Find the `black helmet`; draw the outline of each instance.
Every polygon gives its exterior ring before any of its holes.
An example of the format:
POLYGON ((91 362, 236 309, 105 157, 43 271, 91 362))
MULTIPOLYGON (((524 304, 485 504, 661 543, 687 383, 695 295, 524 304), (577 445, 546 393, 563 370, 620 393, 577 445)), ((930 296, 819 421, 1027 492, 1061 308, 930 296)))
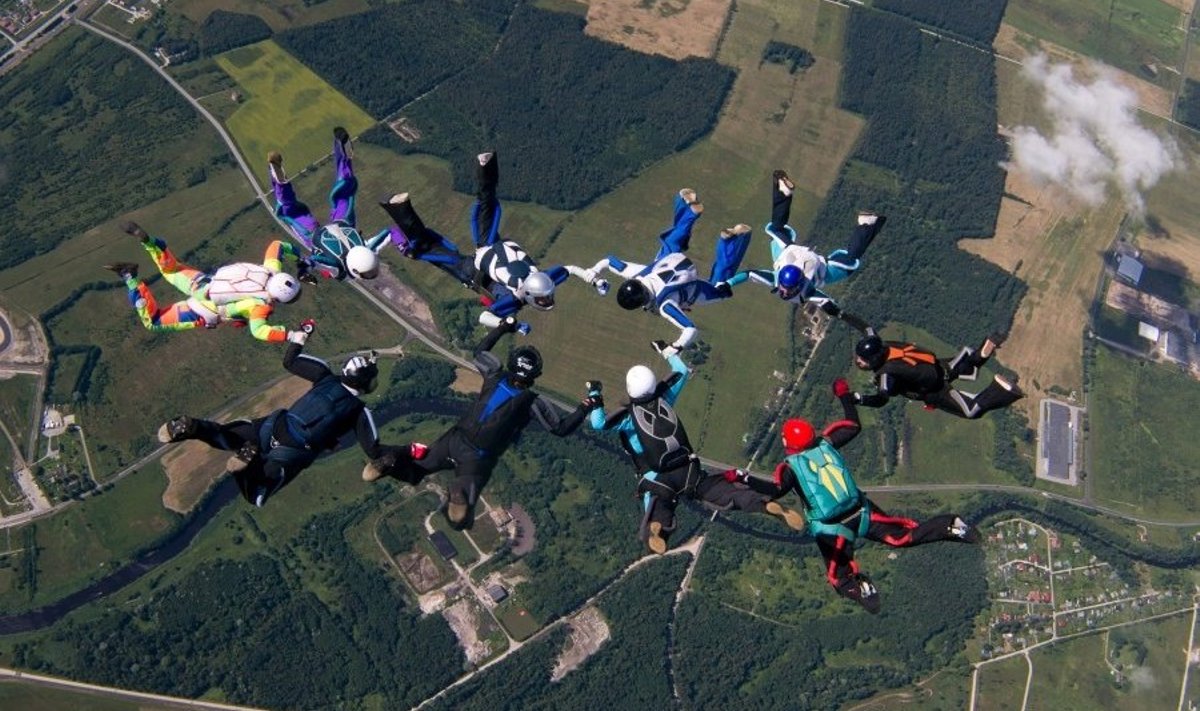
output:
POLYGON ((514 379, 527 383, 531 383, 542 374, 543 361, 539 351, 534 346, 521 346, 511 351, 508 358, 508 371, 513 375, 514 379))
POLYGON ((619 306, 627 310, 632 310, 643 307, 651 300, 651 295, 648 288, 641 282, 636 279, 629 279, 622 284, 617 293, 617 299, 619 306))
POLYGON ((882 366, 886 358, 887 348, 881 338, 877 335, 870 335, 860 340, 855 347, 855 355, 865 361, 870 369, 874 370, 882 366))
POLYGON ((347 386, 361 393, 370 393, 375 389, 378 372, 378 367, 376 363, 376 354, 372 352, 367 355, 356 355, 346 362, 342 369, 341 382, 347 386))

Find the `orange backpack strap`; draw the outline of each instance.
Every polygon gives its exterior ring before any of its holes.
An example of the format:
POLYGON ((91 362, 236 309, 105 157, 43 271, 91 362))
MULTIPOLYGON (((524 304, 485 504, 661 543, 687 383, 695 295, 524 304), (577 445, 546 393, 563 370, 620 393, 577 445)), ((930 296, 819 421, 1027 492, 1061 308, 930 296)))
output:
POLYGON ((913 343, 908 343, 899 348, 892 346, 888 347, 887 361, 897 360, 901 360, 908 366, 915 366, 919 363, 934 364, 938 361, 932 353, 918 349, 913 343))

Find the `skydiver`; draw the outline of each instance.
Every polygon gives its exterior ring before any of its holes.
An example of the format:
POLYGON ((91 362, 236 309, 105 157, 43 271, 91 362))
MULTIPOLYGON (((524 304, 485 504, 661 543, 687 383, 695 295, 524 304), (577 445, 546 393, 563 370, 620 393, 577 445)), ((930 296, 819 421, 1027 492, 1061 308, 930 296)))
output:
POLYGON ((974 395, 960 391, 951 385, 955 380, 966 375, 974 376, 978 368, 985 364, 1002 341, 1000 336, 991 336, 977 349, 965 347, 951 360, 939 359, 933 354, 911 343, 884 340, 869 329, 867 335, 855 345, 855 365, 860 369, 873 371, 877 388, 875 393, 854 395, 856 402, 867 407, 881 407, 893 396, 899 395, 925 403, 927 409, 939 409, 966 419, 975 419, 990 411, 1008 406, 1025 396, 1016 383, 998 374, 982 392, 974 395))
POLYGON ((306 340, 316 324, 309 319, 289 335, 282 366, 289 372, 312 383, 311 388, 288 408, 275 411, 265 417, 221 423, 181 415, 163 424, 158 431, 158 440, 163 443, 199 440, 214 448, 234 452, 226 464, 227 473, 233 475, 244 498, 258 508, 314 462, 321 453, 336 448, 342 436, 354 431, 360 448, 371 458, 384 457, 391 448, 381 444, 371 413, 360 398, 374 389, 378 372, 374 354, 353 356, 344 364, 340 375, 334 373, 324 361, 301 353, 306 340))
MULTIPOLYGON (((680 495, 706 502, 718 508, 768 514, 780 518, 797 530, 802 530, 803 519, 798 512, 789 509, 736 481, 740 471, 731 469, 723 474, 710 474, 705 472, 673 407, 691 373, 678 354, 663 354, 674 373, 665 380, 659 381, 651 369, 644 365, 635 365, 626 374, 626 390, 630 400, 623 408, 606 417, 602 405, 590 414, 590 424, 594 429, 617 432, 640 477, 636 492, 642 496, 643 515, 638 536, 653 553, 664 554, 668 548, 668 539, 675 527, 674 512, 680 495)), ((600 402, 600 383, 593 383, 588 396, 600 402)))
MULTIPOLYGON (((800 305, 810 301, 835 318, 843 315, 841 309, 833 299, 822 291, 823 286, 844 280, 855 274, 861 265, 861 258, 884 225, 886 218, 869 211, 859 213, 847 247, 833 252, 823 257, 808 247, 798 243, 795 231, 788 223, 795 186, 784 170, 775 170, 772 177, 772 218, 764 228, 771 241, 770 247, 773 264, 771 269, 752 269, 741 272, 729 280, 730 285, 737 285, 748 279, 767 286, 783 300, 800 305)), ((866 326, 851 316, 850 321, 861 330, 866 326)))
POLYGON ((787 420, 783 425, 782 438, 787 457, 775 469, 773 482, 740 472, 736 479, 776 499, 793 490, 801 500, 807 531, 815 540, 825 562, 827 580, 839 594, 856 602, 873 614, 879 613, 881 602, 879 592, 866 574, 861 572, 853 556, 855 542, 861 537, 895 547, 908 547, 936 541, 979 542, 979 532, 955 514, 939 515, 922 523, 908 518, 888 515, 859 490, 839 450, 856 437, 861 429, 853 394, 844 378, 833 382, 833 393, 843 406, 844 418, 827 425, 818 437, 809 421, 797 418, 787 420))
POLYGON ((408 192, 395 194, 380 204, 396 224, 392 242, 402 254, 408 258, 429 263, 445 272, 467 288, 475 288, 476 270, 472 258, 460 253, 453 242, 438 232, 426 226, 412 206, 408 192))
MULTIPOLYGON (((500 237, 501 205, 496 194, 499 177, 498 157, 493 151, 478 154, 476 167, 477 195, 471 214, 471 231, 476 250, 474 260, 477 284, 485 292, 484 301, 487 310, 480 314, 479 322, 489 328, 495 328, 505 317, 516 314, 525 304, 542 311, 553 309, 555 288, 573 275, 589 283, 601 297, 608 293, 608 282, 585 270, 573 265, 554 266, 542 271, 518 242, 500 237)), ((529 326, 522 323, 521 332, 528 333, 529 326)))
POLYGON ((513 316, 507 316, 484 337, 475 350, 473 364, 484 379, 479 395, 457 423, 427 447, 419 443, 393 450, 369 463, 363 470, 363 479, 371 482, 388 475, 410 484, 417 484, 431 473, 453 469, 456 474, 450 485, 446 516, 452 526, 461 529, 473 525, 474 507, 499 458, 534 418, 553 435, 564 437, 576 431, 589 411, 602 405, 599 394, 586 396, 571 414, 566 415, 531 389, 544 366, 539 351, 531 346, 521 346, 510 351, 506 369, 491 350, 504 335, 516 331, 519 324, 513 316))
POLYGON ((283 168, 283 156, 274 150, 268 154, 269 174, 276 202, 275 214, 289 227, 292 234, 312 252, 301 260, 302 278, 315 284, 313 272, 339 280, 350 278, 373 279, 378 273, 378 253, 393 237, 396 228, 386 228, 367 240, 363 238, 356 226, 355 201, 358 185, 352 166, 353 150, 348 132, 340 126, 333 129, 334 184, 329 195, 330 208, 328 224, 320 225, 307 205, 297 199, 294 189, 283 168))
POLYGON ((118 274, 127 287, 129 300, 146 329, 155 332, 190 330, 198 327, 215 328, 224 321, 248 327, 256 339, 280 343, 294 333, 281 326, 271 326, 267 321, 273 311, 273 303, 292 303, 301 295, 298 279, 282 271, 282 258, 299 259, 296 247, 287 242, 273 241, 267 247, 263 264, 237 263, 222 266, 212 273, 207 273, 179 262, 162 239, 152 237, 135 222, 127 222, 122 226, 126 233, 138 238, 166 281, 189 298, 160 309, 149 287, 138 278, 138 264, 122 262, 104 266, 118 274))
POLYGON ((721 231, 717 241, 715 262, 708 280, 701 279, 693 262, 685 253, 689 245, 693 226, 704 210, 693 189, 683 188, 674 198, 673 225, 658 236, 660 247, 652 263, 645 265, 625 261, 614 255, 609 255, 585 272, 591 279, 605 269, 626 278, 617 293, 618 305, 627 310, 641 309, 657 313, 681 330, 679 337, 669 345, 658 341, 666 358, 688 347, 699 331, 686 313, 694 306, 730 298, 732 291, 727 281, 734 276, 749 244, 751 229, 748 225, 739 224, 721 231))

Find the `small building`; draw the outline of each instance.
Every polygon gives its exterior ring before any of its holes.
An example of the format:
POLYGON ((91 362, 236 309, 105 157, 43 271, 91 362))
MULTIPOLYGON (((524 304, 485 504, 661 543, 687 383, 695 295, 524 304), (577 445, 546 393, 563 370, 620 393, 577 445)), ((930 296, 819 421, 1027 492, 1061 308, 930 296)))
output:
POLYGON ((1120 254, 1117 259, 1117 267, 1116 276, 1131 285, 1136 286, 1138 285, 1143 274, 1144 266, 1139 260, 1128 254, 1120 254))
POLYGON ((493 602, 498 604, 507 598, 509 594, 507 590, 502 586, 498 584, 492 584, 486 588, 486 592, 491 598, 493 602))
POLYGON ((449 560, 453 558, 457 555, 457 550, 455 546, 449 539, 445 533, 440 530, 428 536, 430 541, 445 560, 449 560))
POLYGON ((1153 325, 1145 322, 1138 322, 1138 335, 1143 338, 1152 342, 1157 343, 1161 337, 1160 329, 1153 325))

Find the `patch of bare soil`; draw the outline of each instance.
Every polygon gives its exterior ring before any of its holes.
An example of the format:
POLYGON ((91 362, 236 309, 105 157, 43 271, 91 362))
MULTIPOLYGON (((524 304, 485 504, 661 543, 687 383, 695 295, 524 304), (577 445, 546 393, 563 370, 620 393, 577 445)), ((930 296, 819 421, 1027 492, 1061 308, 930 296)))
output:
POLYGON ((429 556, 419 551, 415 550, 396 557, 396 562, 406 579, 416 592, 422 594, 432 590, 441 583, 442 575, 440 570, 429 556))
POLYGON ((648 54, 656 54, 678 59, 694 56, 708 58, 713 56, 733 0, 590 0, 587 16, 586 34, 648 54))
POLYGON ((442 613, 453 631, 465 653, 468 663, 477 664, 490 654, 490 644, 485 640, 479 639, 477 632, 478 619, 476 611, 466 598, 444 609, 442 613))
POLYGON ((589 657, 598 651, 611 636, 610 630, 600 611, 594 607, 588 607, 566 622, 570 633, 562 651, 556 661, 551 674, 551 681, 559 681, 582 664, 589 657))

